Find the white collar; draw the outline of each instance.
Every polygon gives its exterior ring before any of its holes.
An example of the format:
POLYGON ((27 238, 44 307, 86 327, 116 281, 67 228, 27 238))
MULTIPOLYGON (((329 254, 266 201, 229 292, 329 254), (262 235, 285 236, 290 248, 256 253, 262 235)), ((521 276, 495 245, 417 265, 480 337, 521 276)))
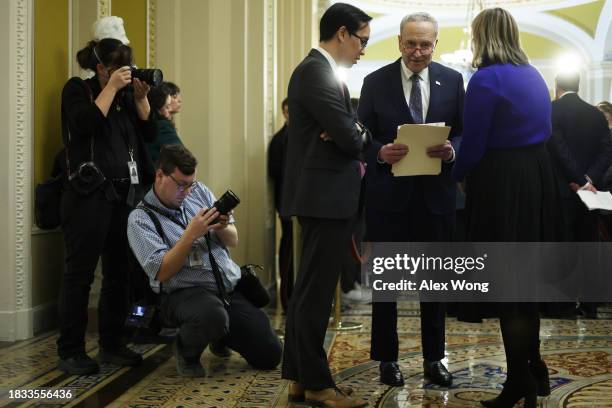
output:
POLYGON ((408 69, 403 60, 404 59, 400 59, 402 71, 405 76, 405 78, 409 80, 413 74, 417 74, 420 78, 420 79, 426 83, 430 82, 429 81, 429 66, 425 67, 421 72, 415 73, 408 69))
POLYGON ((332 69, 332 70, 335 74, 338 67, 338 65, 330 53, 320 46, 315 49, 318 51, 323 55, 330 65, 332 69))
POLYGON ((567 91, 563 93, 559 98, 560 99, 566 95, 571 94, 577 94, 577 92, 573 91, 567 91))

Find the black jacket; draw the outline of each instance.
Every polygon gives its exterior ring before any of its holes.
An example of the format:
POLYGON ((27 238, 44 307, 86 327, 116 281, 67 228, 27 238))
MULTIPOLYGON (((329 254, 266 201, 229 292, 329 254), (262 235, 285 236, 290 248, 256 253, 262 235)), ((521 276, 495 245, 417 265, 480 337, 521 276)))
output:
POLYGON ((286 123, 271 139, 268 150, 268 173, 273 182, 274 192, 274 204, 278 212, 281 212, 281 206, 282 186, 284 175, 285 161, 287 150, 288 127, 286 123))
POLYGON ((360 162, 364 145, 364 141, 356 126, 356 118, 352 110, 347 88, 341 85, 335 76, 329 63, 319 51, 312 49, 308 55, 295 69, 290 80, 288 90, 288 104, 290 116, 285 173, 283 184, 282 215, 337 219, 348 219, 358 212, 361 187, 360 162), (325 131, 332 141, 321 141, 320 134, 325 131))
POLYGON ((570 181, 583 186, 586 182, 585 174, 591 178, 596 188, 602 188, 604 174, 612 163, 612 142, 607 122, 603 114, 595 107, 581 100, 577 94, 569 93, 552 103, 552 135, 548 143, 548 148, 557 169, 559 190, 563 197, 571 196, 570 181))
MULTIPOLYGON (((366 177, 366 200, 368 207, 387 212, 395 212, 410 211, 413 202, 423 200, 429 212, 433 214, 451 214, 455 212, 456 202, 456 184, 451 178, 452 163, 443 163, 440 175, 393 177, 390 165, 377 163, 378 153, 382 146, 395 140, 398 126, 413 122, 402 87, 401 58, 368 75, 364 80, 358 110, 359 118, 372 133, 372 143, 366 151, 368 170, 366 177)), ((459 144, 463 128, 463 107, 465 93, 463 79, 459 72, 433 62, 429 66, 430 100, 425 123, 443 122, 451 128, 449 138, 455 150, 459 151, 459 144)))
POLYGON ((144 141, 154 141, 156 136, 156 126, 153 120, 143 121, 138 118, 136 107, 129 89, 116 96, 111 109, 117 112, 124 108, 127 113, 111 117, 111 110, 106 118, 94 102, 101 90, 97 77, 85 80, 73 76, 65 85, 62 92, 62 120, 64 144, 67 148, 71 172, 75 171, 81 163, 89 161, 91 157, 90 149, 92 136, 94 143, 94 161, 107 179, 129 177, 126 156, 128 143, 134 151, 135 160, 138 165, 140 183, 143 187, 152 184, 154 180, 154 170, 149 160, 144 141), (115 133, 117 124, 123 128, 129 137, 125 139, 115 133), (115 146, 120 146, 122 151, 118 152, 115 146), (113 125, 112 120, 117 121, 113 125))

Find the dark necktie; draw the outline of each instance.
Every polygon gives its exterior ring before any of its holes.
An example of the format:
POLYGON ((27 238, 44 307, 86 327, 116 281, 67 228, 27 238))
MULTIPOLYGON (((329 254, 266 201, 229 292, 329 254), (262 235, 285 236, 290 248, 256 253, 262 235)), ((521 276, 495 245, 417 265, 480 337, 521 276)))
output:
POLYGON ((413 120, 415 124, 419 124, 423 123, 423 113, 422 98, 420 86, 419 82, 420 78, 418 74, 413 74, 410 78, 412 82, 412 86, 411 91, 409 102, 409 107, 413 120))

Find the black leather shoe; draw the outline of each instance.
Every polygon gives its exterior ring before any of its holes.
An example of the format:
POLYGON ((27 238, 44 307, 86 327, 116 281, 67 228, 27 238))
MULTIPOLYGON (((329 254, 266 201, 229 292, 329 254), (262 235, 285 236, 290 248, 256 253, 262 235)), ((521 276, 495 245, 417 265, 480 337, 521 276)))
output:
POLYGON ((391 386, 404 386, 404 379, 401 371, 397 363, 398 362, 381 362, 379 367, 380 371, 380 381, 385 384, 391 386))
POLYGON ((125 346, 120 347, 112 349, 100 349, 99 356, 99 361, 103 363, 107 363, 120 366, 135 366, 141 363, 143 360, 141 355, 131 350, 125 346))
POLYGON ((58 368, 66 373, 70 375, 86 375, 98 373, 100 368, 97 362, 91 358, 85 353, 83 352, 67 358, 60 359, 58 364, 58 368))
POLYGON ((434 384, 445 387, 448 387, 452 385, 452 375, 446 368, 441 361, 436 361, 430 362, 425 360, 423 364, 424 372, 424 377, 434 384))

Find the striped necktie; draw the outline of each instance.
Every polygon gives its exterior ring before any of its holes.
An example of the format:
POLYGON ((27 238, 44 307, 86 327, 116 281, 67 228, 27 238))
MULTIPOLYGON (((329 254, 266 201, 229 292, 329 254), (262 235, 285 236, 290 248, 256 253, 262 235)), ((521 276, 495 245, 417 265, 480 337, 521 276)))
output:
POLYGON ((419 124, 423 123, 423 111, 421 90, 419 82, 420 78, 418 74, 413 74, 410 78, 412 82, 412 86, 411 91, 409 102, 409 107, 413 120, 415 124, 419 124))

